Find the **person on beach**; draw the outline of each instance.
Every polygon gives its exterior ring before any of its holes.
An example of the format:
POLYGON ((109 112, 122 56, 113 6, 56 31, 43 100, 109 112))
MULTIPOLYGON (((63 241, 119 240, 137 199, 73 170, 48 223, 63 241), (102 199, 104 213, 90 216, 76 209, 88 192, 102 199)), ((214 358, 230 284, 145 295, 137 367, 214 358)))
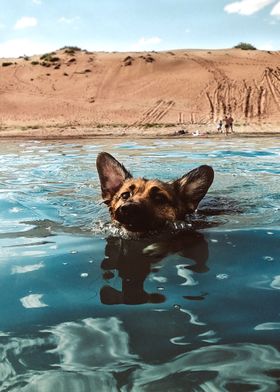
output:
POLYGON ((230 126, 230 122, 228 117, 226 115, 224 119, 225 125, 225 134, 228 135, 229 128, 230 126))
POLYGON ((233 130, 233 123, 234 121, 231 115, 230 115, 228 119, 229 127, 232 133, 234 133, 233 130))
POLYGON ((221 120, 219 120, 217 124, 217 130, 218 132, 222 132, 223 121, 221 120))

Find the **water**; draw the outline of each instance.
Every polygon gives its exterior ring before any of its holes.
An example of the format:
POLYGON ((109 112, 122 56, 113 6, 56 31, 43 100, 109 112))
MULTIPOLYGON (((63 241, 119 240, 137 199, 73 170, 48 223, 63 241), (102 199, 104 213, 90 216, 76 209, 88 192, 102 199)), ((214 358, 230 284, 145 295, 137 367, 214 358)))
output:
POLYGON ((127 142, 106 140, 69 142, 1 142, 0 171, 0 205, 1 209, 0 254, 1 313, 0 324, 0 391, 46 392, 91 391, 204 391, 280 391, 280 311, 279 307, 280 281, 279 231, 280 215, 279 177, 280 171, 280 147, 278 139, 244 139, 223 141, 171 139, 127 142), (201 164, 211 164, 215 170, 216 177, 206 202, 192 219, 193 230, 171 235, 167 238, 123 239, 111 235, 105 224, 109 219, 106 207, 101 203, 99 185, 95 168, 95 158, 99 151, 108 151, 125 164, 135 176, 156 177, 166 180, 182 176, 187 171, 201 164))

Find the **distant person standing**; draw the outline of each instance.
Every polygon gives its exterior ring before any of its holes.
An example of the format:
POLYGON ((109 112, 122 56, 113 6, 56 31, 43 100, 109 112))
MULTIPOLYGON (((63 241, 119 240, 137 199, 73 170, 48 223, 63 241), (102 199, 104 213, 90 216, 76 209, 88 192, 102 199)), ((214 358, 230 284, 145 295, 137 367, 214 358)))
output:
POLYGON ((234 133, 233 130, 233 126, 234 118, 233 120, 232 116, 228 117, 228 119, 229 127, 232 133, 234 133))
POLYGON ((225 125, 225 134, 228 135, 229 130, 230 126, 230 122, 228 117, 226 115, 224 119, 225 125))
POLYGON ((218 132, 222 132, 223 121, 221 120, 219 120, 217 124, 217 130, 218 132))

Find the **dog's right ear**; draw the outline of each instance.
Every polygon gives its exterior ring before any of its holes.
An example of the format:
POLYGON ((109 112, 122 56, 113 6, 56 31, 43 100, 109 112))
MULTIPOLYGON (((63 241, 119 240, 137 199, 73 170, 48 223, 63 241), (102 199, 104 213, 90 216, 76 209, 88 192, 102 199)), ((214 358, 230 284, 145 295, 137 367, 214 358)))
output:
POLYGON ((123 184, 125 180, 132 177, 131 173, 126 170, 124 166, 120 163, 112 156, 105 152, 101 152, 103 153, 98 154, 96 162, 97 169, 101 185, 102 196, 106 204, 109 204, 116 192, 120 189, 123 184))

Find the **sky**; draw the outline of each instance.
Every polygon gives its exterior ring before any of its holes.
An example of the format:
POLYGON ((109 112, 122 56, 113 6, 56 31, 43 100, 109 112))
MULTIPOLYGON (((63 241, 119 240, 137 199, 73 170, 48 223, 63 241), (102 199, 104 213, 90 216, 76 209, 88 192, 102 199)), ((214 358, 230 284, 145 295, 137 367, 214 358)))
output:
POLYGON ((0 57, 17 57, 23 55, 41 54, 58 49, 65 46, 75 46, 92 51, 154 51, 182 49, 213 49, 230 48, 241 42, 251 43, 259 49, 270 50, 280 50, 280 0, 241 0, 237 1, 223 0, 43 0, 0 0, 0 57))

